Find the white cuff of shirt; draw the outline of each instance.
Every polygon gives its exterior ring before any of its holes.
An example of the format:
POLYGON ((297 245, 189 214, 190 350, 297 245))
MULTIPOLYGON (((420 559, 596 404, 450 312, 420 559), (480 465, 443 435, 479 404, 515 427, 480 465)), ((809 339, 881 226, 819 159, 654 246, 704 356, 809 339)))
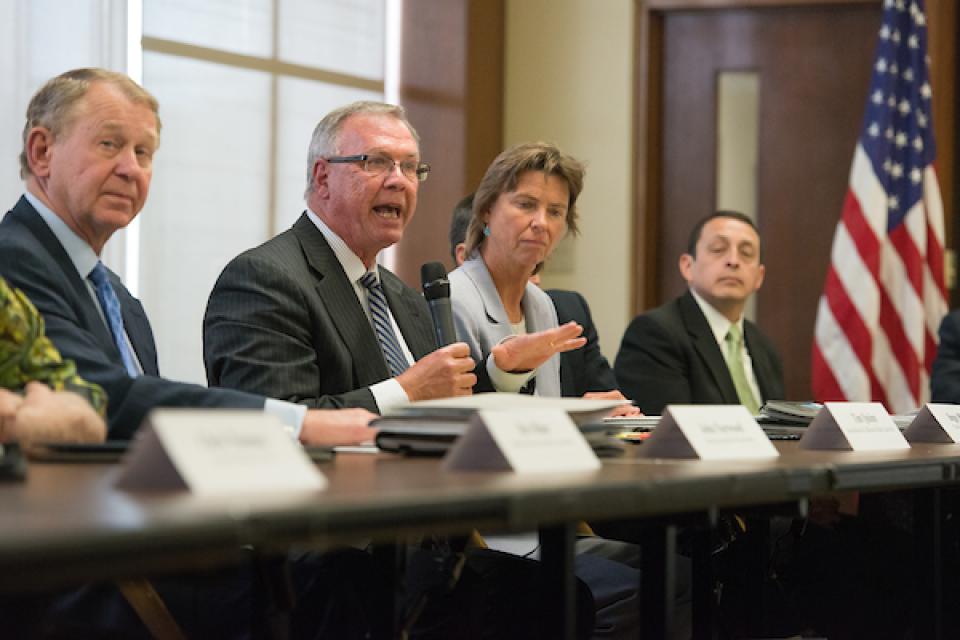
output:
POLYGON ((386 414, 391 409, 408 405, 410 401, 406 393, 398 381, 394 377, 369 386, 370 390, 373 395, 381 414, 386 414))
POLYGON ((501 370, 496 364, 493 354, 489 354, 486 363, 486 369, 495 390, 502 392, 506 392, 515 393, 520 391, 535 374, 535 370, 519 373, 512 373, 501 370))
POLYGON ((279 400, 271 398, 267 398, 264 406, 264 410, 267 414, 278 418, 283 424, 292 439, 299 440, 300 435, 305 417, 308 409, 306 406, 279 400))

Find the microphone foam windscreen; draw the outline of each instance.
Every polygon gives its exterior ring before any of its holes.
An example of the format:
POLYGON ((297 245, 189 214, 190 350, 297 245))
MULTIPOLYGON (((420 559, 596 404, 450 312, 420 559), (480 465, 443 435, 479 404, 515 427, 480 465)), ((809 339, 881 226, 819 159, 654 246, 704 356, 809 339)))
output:
POLYGON ((422 265, 421 270, 421 284, 427 284, 446 278, 447 273, 445 268, 441 262, 429 262, 422 265))

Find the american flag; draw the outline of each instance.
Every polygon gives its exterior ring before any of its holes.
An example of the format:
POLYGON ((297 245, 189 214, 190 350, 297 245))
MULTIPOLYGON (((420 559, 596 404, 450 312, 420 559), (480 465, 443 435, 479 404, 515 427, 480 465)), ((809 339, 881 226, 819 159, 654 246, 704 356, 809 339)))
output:
POLYGON ((863 126, 855 153, 840 221, 833 239, 831 262, 818 308, 812 359, 812 387, 816 400, 880 401, 892 412, 901 413, 922 405, 929 397, 929 372, 936 353, 938 324, 947 310, 944 276, 944 236, 942 203, 933 165, 935 154, 931 115, 932 105, 928 68, 926 19, 922 0, 885 0, 863 126))

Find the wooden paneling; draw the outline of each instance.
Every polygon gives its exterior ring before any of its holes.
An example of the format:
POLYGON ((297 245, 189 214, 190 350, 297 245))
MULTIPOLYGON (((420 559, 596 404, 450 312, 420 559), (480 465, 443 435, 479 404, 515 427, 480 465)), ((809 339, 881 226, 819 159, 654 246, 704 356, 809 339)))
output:
POLYGON ((661 184, 662 178, 660 151, 662 147, 663 89, 663 15, 638 9, 635 13, 635 54, 637 59, 634 98, 635 109, 634 144, 634 199, 635 203, 633 236, 635 250, 631 253, 634 284, 631 288, 633 308, 638 312, 657 305, 656 286, 658 274, 655 263, 658 255, 661 184))
POLYGON ((452 208, 460 198, 473 189, 489 162, 500 149, 502 135, 504 7, 502 0, 417 0, 404 3, 400 98, 421 138, 422 157, 434 167, 430 177, 420 188, 417 212, 397 247, 395 272, 410 285, 420 289, 420 267, 424 262, 438 260, 450 265, 447 234, 452 208))
POLYGON ((933 89, 933 113, 934 131, 938 146, 937 164, 941 179, 941 188, 947 210, 954 211, 956 185, 953 179, 957 160, 956 79, 958 70, 957 59, 957 38, 960 33, 960 11, 956 0, 927 0, 926 5, 928 17, 928 50, 931 60, 931 82, 933 89))
MULTIPOLYGON (((956 224, 956 208, 957 189, 960 184, 960 164, 957 157, 960 152, 960 133, 957 126, 957 83, 960 79, 960 67, 957 63, 958 55, 957 39, 960 35, 960 11, 957 0, 927 0, 926 7, 928 18, 928 50, 931 60, 931 83, 933 90, 933 118, 935 138, 937 142, 937 170, 944 203, 946 236, 948 244, 955 250, 960 246, 960 225, 956 224)), ((955 287, 951 293, 952 307, 960 306, 960 291, 955 287)))
POLYGON ((466 72, 464 76, 467 97, 466 160, 465 187, 460 195, 474 191, 490 163, 502 149, 504 120, 505 8, 503 0, 473 0, 469 3, 468 42, 468 52, 466 72))
POLYGON ((817 307, 830 259, 832 240, 847 189, 850 167, 863 119, 880 14, 876 7, 836 8, 823 18, 809 10, 790 11, 765 22, 758 53, 761 57, 760 127, 761 137, 758 164, 758 211, 768 277, 758 298, 757 321, 778 346, 786 363, 785 380, 788 398, 811 398, 809 367, 817 307))

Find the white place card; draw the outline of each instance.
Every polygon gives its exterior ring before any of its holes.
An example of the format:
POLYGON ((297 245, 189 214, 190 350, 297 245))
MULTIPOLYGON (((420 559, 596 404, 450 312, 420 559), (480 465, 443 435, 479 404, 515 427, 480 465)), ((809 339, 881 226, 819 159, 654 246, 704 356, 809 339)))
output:
POLYGON ((301 447, 288 436, 278 419, 261 411, 206 409, 162 409, 152 411, 145 420, 123 463, 123 467, 117 480, 118 487, 130 490, 188 489, 197 494, 220 495, 270 491, 320 490, 326 487, 326 479, 316 468, 301 447))
POLYGON ((800 447, 807 449, 835 449, 863 451, 906 449, 910 446, 882 404, 878 403, 828 402, 818 413, 806 430, 800 442, 800 447))
POLYGON ((698 458, 704 460, 716 460, 774 458, 780 455, 748 410, 743 405, 669 405, 665 409, 658 425, 640 448, 639 453, 640 457, 683 458, 698 458))
POLYGON ((908 442, 953 443, 960 443, 960 405, 948 404, 928 403, 918 414, 903 433, 908 442))
POLYGON ((447 470, 512 470, 519 473, 541 472, 591 471, 601 468, 600 462, 566 411, 559 409, 513 409, 509 410, 480 410, 473 416, 467 429, 446 455, 443 466, 447 470))

